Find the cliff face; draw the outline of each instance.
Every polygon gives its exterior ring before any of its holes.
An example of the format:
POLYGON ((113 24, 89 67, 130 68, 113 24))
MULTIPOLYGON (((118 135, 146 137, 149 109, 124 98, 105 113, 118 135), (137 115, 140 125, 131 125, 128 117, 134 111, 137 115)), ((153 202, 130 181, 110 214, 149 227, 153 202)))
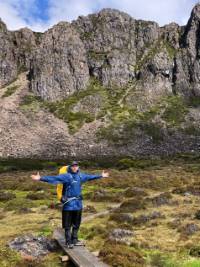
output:
POLYGON ((136 20, 127 14, 114 9, 104 9, 98 13, 80 17, 71 23, 61 22, 44 33, 37 33, 25 28, 18 31, 8 31, 5 24, 0 20, 0 116, 1 120, 0 125, 0 157, 43 157, 47 158, 76 157, 82 158, 112 156, 128 156, 163 155, 180 152, 199 151, 200 141, 200 115, 199 111, 200 81, 200 41, 200 7, 198 3, 192 11, 191 16, 186 26, 180 26, 173 23, 160 28, 156 22, 136 20))

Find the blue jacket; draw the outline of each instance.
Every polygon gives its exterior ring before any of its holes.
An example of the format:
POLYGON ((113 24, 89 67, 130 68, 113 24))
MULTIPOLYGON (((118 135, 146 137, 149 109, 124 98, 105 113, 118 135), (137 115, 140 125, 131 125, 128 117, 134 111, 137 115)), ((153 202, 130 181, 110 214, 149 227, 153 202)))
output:
MULTIPOLYGON (((73 197, 81 197, 82 191, 82 184, 88 181, 96 179, 102 178, 102 175, 95 175, 83 173, 78 170, 76 173, 72 172, 71 168, 69 165, 67 173, 54 176, 42 176, 39 181, 43 181, 52 184, 63 184, 63 196, 70 198, 73 197)), ((79 210, 83 208, 82 202, 82 198, 78 198, 80 199, 74 199, 63 205, 63 210, 79 210)))

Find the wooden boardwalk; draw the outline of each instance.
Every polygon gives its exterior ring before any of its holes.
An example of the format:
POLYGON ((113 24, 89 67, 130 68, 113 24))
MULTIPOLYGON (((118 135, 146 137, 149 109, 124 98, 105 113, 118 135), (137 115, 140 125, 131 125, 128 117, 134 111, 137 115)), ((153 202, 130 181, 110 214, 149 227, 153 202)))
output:
POLYGON ((57 241, 61 247, 66 253, 69 257, 72 262, 78 267, 108 267, 108 265, 100 261, 100 259, 94 256, 86 247, 82 246, 76 246, 72 249, 70 249, 66 248, 65 243, 64 230, 61 228, 59 228, 55 230, 53 234, 53 238, 57 240, 57 241))

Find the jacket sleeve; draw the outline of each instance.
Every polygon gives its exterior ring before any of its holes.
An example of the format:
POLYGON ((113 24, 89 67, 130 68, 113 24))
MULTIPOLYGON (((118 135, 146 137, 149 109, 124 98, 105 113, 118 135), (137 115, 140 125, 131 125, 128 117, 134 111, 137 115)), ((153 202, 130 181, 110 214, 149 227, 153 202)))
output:
POLYGON ((102 178, 102 175, 101 174, 99 175, 96 174, 96 175, 91 174, 81 173, 81 182, 83 183, 88 181, 102 178))
POLYGON ((42 176, 40 179, 40 181, 46 182, 52 184, 59 184, 68 183, 70 179, 70 175, 66 173, 67 174, 62 174, 54 176, 42 176))

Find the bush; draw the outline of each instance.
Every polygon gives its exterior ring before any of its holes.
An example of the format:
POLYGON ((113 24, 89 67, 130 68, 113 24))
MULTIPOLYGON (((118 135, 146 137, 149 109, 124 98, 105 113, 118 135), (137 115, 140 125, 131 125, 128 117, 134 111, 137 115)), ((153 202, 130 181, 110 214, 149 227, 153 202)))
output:
POLYGON ((49 199, 49 195, 47 193, 43 192, 38 192, 34 193, 28 193, 26 197, 28 199, 32 200, 36 200, 49 199))
POLYGON ((153 254, 150 257, 150 263, 152 267, 181 267, 178 262, 177 262, 172 259, 169 259, 171 258, 167 255, 164 255, 159 252, 157 252, 153 254))
POLYGON ((200 257, 200 246, 195 246, 191 248, 190 247, 189 254, 191 256, 196 257, 200 257))
POLYGON ((0 201, 6 201, 16 198, 16 195, 10 192, 0 191, 0 201))
POLYGON ((8 87, 6 92, 2 95, 2 98, 7 97, 11 95, 17 90, 19 86, 18 85, 15 85, 8 87))
POLYGON ((118 223, 118 224, 121 223, 127 223, 131 224, 133 221, 133 219, 132 215, 131 215, 128 213, 113 212, 113 214, 112 212, 109 219, 114 221, 118 223))
POLYGON ((16 199, 18 198, 11 200, 7 202, 4 208, 5 211, 10 211, 12 210, 19 211, 24 208, 24 209, 29 208, 35 207, 36 206, 31 200, 25 199, 16 199))
POLYGON ((107 263, 111 266, 116 267, 120 266, 121 267, 140 267, 144 266, 145 261, 141 253, 134 249, 135 248, 130 248, 125 245, 120 244, 116 244, 115 242, 108 241, 106 242, 105 242, 103 247, 100 252, 100 257, 107 263))
POLYGON ((196 219, 200 220, 200 210, 198 210, 195 214, 195 219, 196 219))
POLYGON ((127 200, 123 202, 122 203, 120 206, 119 210, 122 212, 126 213, 127 212, 135 212, 137 210, 141 209, 145 209, 145 204, 146 204, 144 200, 141 198, 133 198, 128 200, 127 200))

